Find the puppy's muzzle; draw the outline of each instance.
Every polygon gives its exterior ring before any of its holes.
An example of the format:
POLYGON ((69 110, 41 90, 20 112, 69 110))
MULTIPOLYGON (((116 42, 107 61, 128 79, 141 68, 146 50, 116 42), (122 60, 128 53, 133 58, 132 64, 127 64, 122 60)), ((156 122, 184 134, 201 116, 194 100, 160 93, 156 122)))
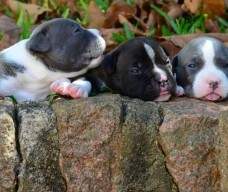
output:
POLYGON ((106 44, 104 39, 102 38, 101 33, 101 32, 95 29, 88 29, 89 32, 92 33, 95 39, 95 41, 92 41, 88 47, 88 50, 87 48, 85 56, 91 59, 94 59, 102 55, 106 47, 106 44))

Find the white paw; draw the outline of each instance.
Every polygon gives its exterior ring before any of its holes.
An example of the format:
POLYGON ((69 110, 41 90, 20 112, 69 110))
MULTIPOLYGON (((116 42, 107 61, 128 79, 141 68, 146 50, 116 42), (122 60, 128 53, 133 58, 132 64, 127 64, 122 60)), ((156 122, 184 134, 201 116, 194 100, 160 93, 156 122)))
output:
POLYGON ((176 96, 183 96, 185 94, 184 89, 180 86, 177 85, 176 88, 176 96))
POLYGON ((68 93, 70 97, 71 95, 71 97, 76 99, 77 98, 84 98, 88 97, 88 96, 91 91, 92 87, 90 82, 83 79, 79 79, 71 83, 68 87, 68 93))
POLYGON ((69 96, 75 99, 84 98, 88 97, 89 93, 89 92, 82 87, 78 86, 79 85, 70 84, 67 88, 68 94, 69 96))

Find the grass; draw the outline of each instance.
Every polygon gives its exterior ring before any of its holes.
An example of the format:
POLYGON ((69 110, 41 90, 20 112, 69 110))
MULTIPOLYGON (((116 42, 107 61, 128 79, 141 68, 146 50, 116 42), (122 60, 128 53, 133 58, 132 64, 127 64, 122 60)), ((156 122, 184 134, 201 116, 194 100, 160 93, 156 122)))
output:
POLYGON ((3 39, 4 35, 4 33, 0 31, 0 41, 3 39))
POLYGON ((31 29, 34 23, 33 22, 32 18, 25 12, 21 9, 20 11, 19 9, 19 14, 17 20, 17 25, 21 28, 20 39, 25 39, 29 37, 31 33, 31 29))
POLYGON ((134 38, 135 36, 134 32, 131 31, 127 23, 124 23, 123 26, 123 32, 121 33, 113 33, 112 35, 112 39, 119 44, 126 41, 134 38))
POLYGON ((228 33, 228 21, 227 21, 224 19, 220 17, 216 17, 219 27, 221 32, 228 33))
POLYGON ((109 7, 110 3, 109 0, 95 0, 95 2, 102 12, 105 13, 109 7))
POLYGON ((158 7, 152 4, 151 3, 151 8, 155 11, 161 16, 165 19, 169 26, 170 26, 171 30, 170 30, 168 26, 164 25, 162 26, 161 31, 162 31, 162 35, 167 36, 174 34, 179 34, 177 35, 193 33, 197 31, 198 30, 205 32, 205 20, 207 17, 207 15, 206 14, 202 15, 204 14, 193 16, 182 17, 175 19, 174 19, 165 12, 158 7))

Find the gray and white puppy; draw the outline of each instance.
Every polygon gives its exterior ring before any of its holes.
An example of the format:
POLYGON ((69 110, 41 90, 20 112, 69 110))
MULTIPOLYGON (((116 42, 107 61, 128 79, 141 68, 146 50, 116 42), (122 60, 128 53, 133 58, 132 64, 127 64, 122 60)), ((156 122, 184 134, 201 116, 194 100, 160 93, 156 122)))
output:
POLYGON ((176 75, 177 84, 183 87, 186 95, 188 96, 211 101, 219 101, 227 98, 228 94, 228 48, 224 46, 222 42, 214 38, 208 37, 199 37, 189 42, 177 55, 174 59, 172 64, 174 72, 176 75))
POLYGON ((92 82, 93 87, 99 91, 100 87, 104 84, 110 88, 111 90, 123 95, 135 98, 139 98, 143 100, 152 101, 166 101, 170 99, 171 95, 181 95, 183 91, 177 87, 175 81, 173 77, 170 60, 160 45, 154 40, 149 38, 143 37, 138 37, 124 43, 104 56, 104 58, 101 63, 98 67, 93 69, 86 74, 86 78, 92 82))
MULTIPOLYGON (((85 73, 88 69, 96 67, 101 59, 103 52, 105 49, 105 42, 97 30, 87 30, 83 28, 78 24, 72 20, 59 18, 51 20, 40 25, 35 29, 29 39, 23 40, 12 46, 0 52, 0 96, 14 96, 17 101, 34 100, 40 100, 45 99, 47 95, 51 93, 50 85, 54 82, 60 79, 67 78, 76 77, 85 73)), ((92 87, 89 82, 81 80, 74 82, 75 90, 79 90, 81 96, 86 96, 92 87)))

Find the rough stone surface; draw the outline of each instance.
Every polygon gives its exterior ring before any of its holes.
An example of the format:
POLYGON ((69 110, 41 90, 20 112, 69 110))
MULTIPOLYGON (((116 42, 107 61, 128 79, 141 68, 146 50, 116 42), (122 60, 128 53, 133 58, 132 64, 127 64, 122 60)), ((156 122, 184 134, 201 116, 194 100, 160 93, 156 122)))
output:
POLYGON ((163 155, 159 149, 156 141, 160 120, 158 106, 152 103, 145 103, 137 100, 133 101, 123 100, 118 96, 108 96, 103 96, 77 101, 61 101, 52 105, 57 116, 61 153, 61 169, 67 182, 67 191, 72 192, 105 192, 128 191, 136 192, 143 191, 165 191, 170 192, 172 187, 172 181, 165 168, 163 155))
POLYGON ((61 192, 65 191, 65 184, 63 179, 61 175, 60 169, 58 164, 59 158, 59 151, 58 138, 57 131, 55 126, 56 122, 56 119, 54 114, 50 107, 45 103, 26 103, 19 105, 18 110, 19 134, 20 150, 22 159, 19 177, 19 192, 61 192))
POLYGON ((47 102, 35 103, 26 103, 15 106, 8 100, 0 100, 0 192, 18 191, 23 192, 179 192, 228 192, 228 102, 214 103, 185 98, 162 103, 145 102, 135 99, 131 99, 114 95, 100 95, 92 98, 76 100, 59 99, 51 107, 47 102))
MULTIPOLYGON (((186 100, 186 99, 163 104, 163 113, 164 119, 162 124, 160 127, 160 145, 161 145, 166 157, 166 164, 168 169, 178 186, 179 191, 188 192, 195 191, 199 192, 203 191, 212 192, 226 191, 221 189, 221 184, 222 182, 225 186, 228 181, 226 177, 227 173, 222 173, 219 164, 219 159, 223 163, 222 168, 224 165, 227 169, 227 156, 224 160, 223 157, 228 154, 224 148, 225 143, 221 148, 225 153, 218 149, 218 141, 225 142, 223 132, 228 131, 223 127, 219 126, 220 119, 219 114, 224 110, 228 110, 225 106, 212 103, 208 103, 191 99, 186 100), (224 181, 220 181, 222 176, 224 181)), ((227 150, 228 145, 226 145, 227 150)))
POLYGON ((16 174, 15 170, 18 163, 18 157, 16 147, 16 135, 15 131, 14 114, 14 106, 13 104, 10 100, 6 99, 4 100, 0 100, 0 192, 9 192, 13 191, 16 187, 16 174))
POLYGON ((166 170, 164 162, 164 157, 159 148, 157 140, 158 134, 158 127, 161 122, 160 111, 158 106, 154 103, 144 102, 137 100, 124 100, 124 118, 121 136, 122 137, 121 148, 121 156, 122 158, 120 162, 121 166, 122 176, 120 183, 120 188, 116 191, 129 191, 140 192, 142 191, 171 192, 173 187, 172 179, 169 176, 166 170))

